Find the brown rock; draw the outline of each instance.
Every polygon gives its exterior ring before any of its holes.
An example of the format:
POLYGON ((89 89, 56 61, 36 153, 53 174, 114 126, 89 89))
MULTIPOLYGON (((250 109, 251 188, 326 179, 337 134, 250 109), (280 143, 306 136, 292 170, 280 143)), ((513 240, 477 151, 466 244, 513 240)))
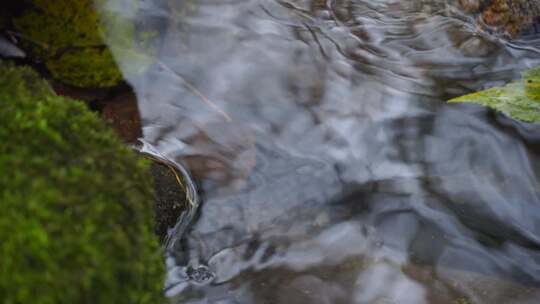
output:
POLYGON ((502 26, 506 25, 509 21, 510 17, 508 13, 502 12, 497 11, 495 8, 490 7, 483 12, 481 16, 482 20, 486 25, 491 26, 502 26))
POLYGON ((141 121, 136 97, 133 92, 128 92, 113 98, 105 103, 102 114, 105 120, 117 133, 125 141, 129 143, 135 142, 138 138, 142 137, 141 121))
POLYGON ((50 84, 57 95, 69 97, 74 99, 81 100, 86 102, 90 102, 103 99, 108 95, 108 89, 84 88, 80 88, 67 85, 54 80, 49 80, 50 84))
POLYGON ((534 29, 534 25, 540 23, 540 1, 536 0, 458 0, 459 5, 463 11, 470 13, 480 12, 481 25, 487 26, 490 30, 508 35, 513 38, 517 38, 521 34, 534 29))
POLYGON ((480 9, 480 0, 459 0, 459 4, 462 10, 466 11, 464 12, 473 13, 478 12, 480 9))

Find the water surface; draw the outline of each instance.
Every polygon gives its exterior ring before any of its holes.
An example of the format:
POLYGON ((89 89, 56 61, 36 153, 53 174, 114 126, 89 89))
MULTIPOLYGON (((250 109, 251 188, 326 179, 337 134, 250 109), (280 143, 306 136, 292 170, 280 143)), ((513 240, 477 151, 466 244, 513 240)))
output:
MULTIPOLYGON (((517 79, 521 70, 540 64, 540 35, 532 34, 512 42, 475 26, 474 16, 466 16, 446 1, 334 0, 145 0, 135 15, 140 30, 154 29, 160 33, 153 43, 158 57, 145 74, 127 77, 136 90, 143 119, 145 141, 166 157, 184 166, 198 184, 201 206, 190 228, 171 247, 166 293, 177 303, 398 303, 402 304, 443 303, 540 303, 540 126, 518 122, 477 105, 446 105, 446 99, 517 79)), ((134 58, 117 57, 124 69, 139 64, 134 58)))

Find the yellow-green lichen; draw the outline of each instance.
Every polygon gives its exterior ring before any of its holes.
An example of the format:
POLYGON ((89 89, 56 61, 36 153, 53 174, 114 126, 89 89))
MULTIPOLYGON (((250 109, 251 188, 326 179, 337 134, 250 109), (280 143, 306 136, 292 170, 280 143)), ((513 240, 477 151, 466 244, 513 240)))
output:
POLYGON ((502 87, 496 87, 482 91, 466 95, 449 100, 449 102, 463 102, 476 103, 493 109, 501 112, 513 118, 527 122, 540 122, 540 66, 523 72, 523 79, 515 82, 510 83, 502 87))
POLYGON ((133 303, 148 304, 161 303, 164 268, 161 250, 153 233, 153 193, 147 163, 141 160, 108 129, 96 114, 89 111, 82 102, 58 96, 30 68, 22 68, 0 62, 0 153, 0 297, 3 304, 33 303, 37 304, 66 303, 133 303))

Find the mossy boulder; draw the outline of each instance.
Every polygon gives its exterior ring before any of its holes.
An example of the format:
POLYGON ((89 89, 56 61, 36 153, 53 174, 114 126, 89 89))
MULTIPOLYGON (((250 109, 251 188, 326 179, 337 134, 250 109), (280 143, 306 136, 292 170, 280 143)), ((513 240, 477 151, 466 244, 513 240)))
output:
POLYGON ((110 87, 116 85, 122 80, 122 76, 109 49, 104 44, 101 35, 100 21, 92 0, 28 0, 27 6, 20 15, 12 19, 14 30, 18 33, 27 49, 36 58, 44 62, 54 78, 70 85, 81 87, 110 87))
POLYGON ((49 87, 30 69, 0 62, 0 193, 0 298, 4 304, 27 303, 43 304, 56 303, 161 303, 164 273, 163 258, 157 239, 153 234, 153 209, 154 197, 147 162, 138 157, 115 136, 94 113, 90 112, 82 102, 54 95, 49 87))

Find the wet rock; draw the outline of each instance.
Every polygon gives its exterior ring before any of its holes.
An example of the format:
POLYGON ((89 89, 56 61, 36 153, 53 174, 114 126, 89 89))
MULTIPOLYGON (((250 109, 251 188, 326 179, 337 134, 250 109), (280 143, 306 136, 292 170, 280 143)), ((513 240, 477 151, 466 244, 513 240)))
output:
POLYGON ((461 8, 466 12, 472 13, 474 12, 478 12, 480 8, 480 1, 478 0, 459 0, 458 2, 461 8))
POLYGON ((204 125, 201 129, 182 139, 186 144, 197 148, 199 152, 183 157, 183 162, 196 180, 205 181, 205 187, 219 188, 219 192, 215 195, 225 195, 232 193, 245 186, 248 178, 251 174, 256 164, 255 134, 246 127, 240 123, 232 122, 215 122, 204 125))
POLYGON ((480 13, 479 19, 481 24, 499 32, 503 32, 512 37, 516 37, 528 31, 534 31, 534 25, 540 23, 540 1, 532 0, 459 0, 458 3, 463 10, 470 13, 480 13))
POLYGON ((190 281, 197 284, 204 284, 209 282, 215 278, 214 272, 213 274, 208 267, 203 265, 200 265, 196 267, 188 266, 186 269, 186 274, 190 281))
POLYGON ((346 297, 346 293, 343 288, 331 282, 327 282, 316 276, 307 274, 299 276, 281 288, 277 294, 278 303, 299 303, 322 304, 338 303, 343 302, 346 297))
POLYGON ((117 133, 126 143, 132 143, 142 136, 141 121, 136 97, 133 92, 127 92, 115 97, 110 100, 106 101, 102 113, 104 119, 117 133))
POLYGON ((50 79, 49 82, 56 94, 87 102, 93 102, 97 100, 102 100, 106 98, 109 93, 108 89, 88 88, 81 88, 72 86, 50 79))
POLYGON ((175 170, 165 164, 154 161, 150 170, 154 180, 156 198, 155 211, 155 232, 162 242, 167 235, 168 230, 174 227, 183 211, 185 211, 188 203, 186 197, 186 193, 179 180, 180 176, 175 174, 175 170))
POLYGON ((497 27, 501 27, 506 25, 510 21, 509 8, 508 4, 503 0, 496 1, 482 12, 482 18, 483 22, 489 26, 497 27))

